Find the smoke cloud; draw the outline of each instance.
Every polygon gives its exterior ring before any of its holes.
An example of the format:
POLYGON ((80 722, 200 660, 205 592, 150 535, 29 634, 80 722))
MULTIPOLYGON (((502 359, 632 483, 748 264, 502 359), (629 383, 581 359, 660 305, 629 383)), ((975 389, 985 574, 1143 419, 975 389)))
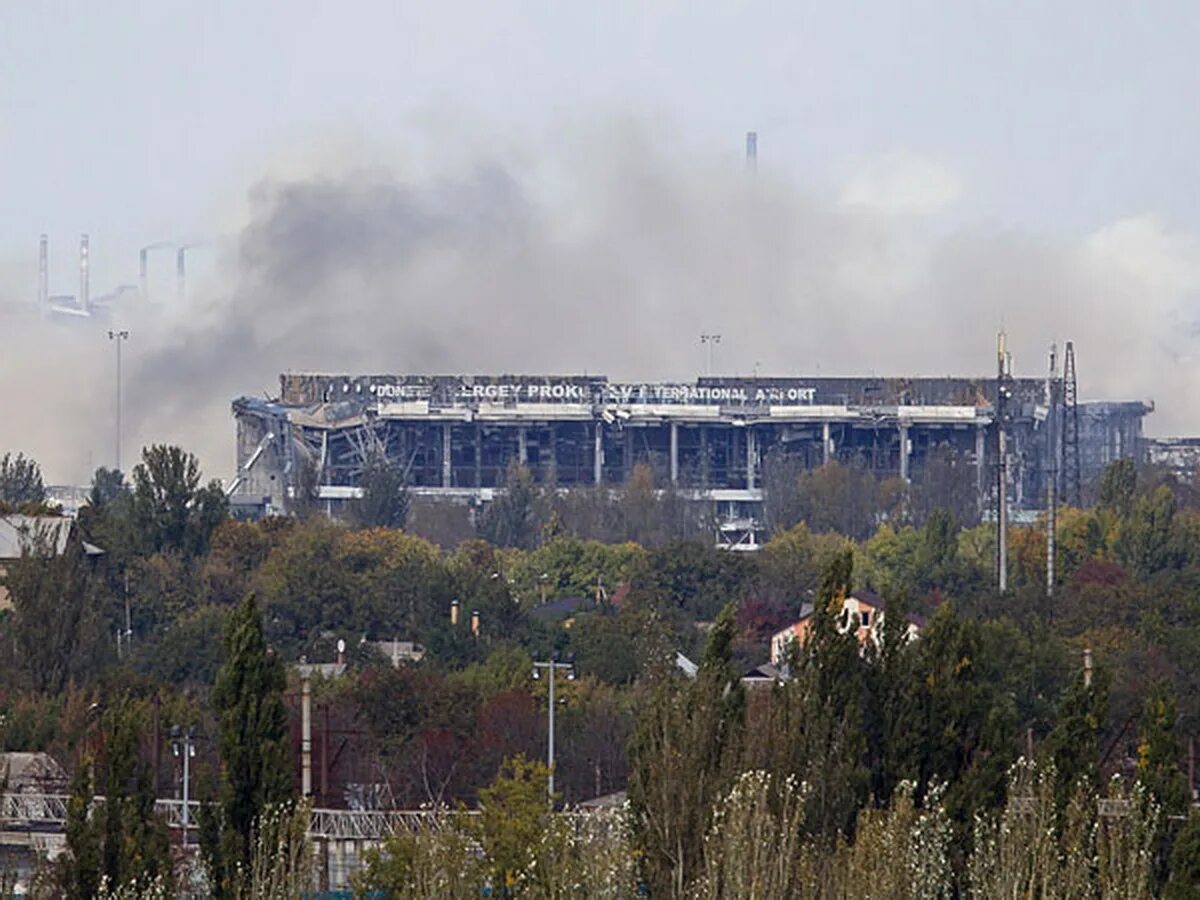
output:
MULTIPOLYGON (((200 454, 208 475, 230 477, 233 467, 232 397, 276 390, 280 371, 602 373, 616 379, 691 379, 706 366, 698 334, 721 333, 714 374, 981 375, 993 372, 995 331, 1007 329, 1018 374, 1042 374, 1050 340, 1075 339, 1083 398, 1154 399, 1159 407, 1147 423, 1151 433, 1200 432, 1200 402, 1193 375, 1200 353, 1200 238, 1173 231, 1151 215, 1125 218, 1077 240, 947 221, 947 211, 971 186, 936 161, 895 154, 852 178, 838 197, 815 195, 762 164, 754 175, 727 159, 681 161, 656 150, 646 131, 620 126, 552 150, 534 164, 483 153, 434 173, 360 165, 263 180, 250 191, 245 222, 210 282, 194 286, 184 308, 166 301, 120 311, 121 325, 133 331, 125 357, 125 461, 146 442, 177 442, 200 454)), ((10 305, 0 318, 5 337, 0 376, 7 409, 0 427, 0 449, 22 449, 40 459, 51 480, 85 482, 92 467, 113 462, 113 349, 97 321, 43 321, 10 305)))

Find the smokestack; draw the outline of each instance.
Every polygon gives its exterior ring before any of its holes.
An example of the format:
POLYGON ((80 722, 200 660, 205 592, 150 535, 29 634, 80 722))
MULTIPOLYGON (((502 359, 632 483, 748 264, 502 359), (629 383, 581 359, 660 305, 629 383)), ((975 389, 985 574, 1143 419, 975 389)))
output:
POLYGON ((80 269, 79 308, 86 314, 90 314, 89 281, 89 239, 87 234, 82 234, 80 241, 80 269))
POLYGON ((44 312, 48 302, 48 234, 41 234, 39 244, 38 279, 38 309, 44 312))
POLYGON ((139 252, 139 290, 142 301, 148 301, 148 248, 143 247, 139 252))
POLYGON ((185 268, 185 259, 186 247, 182 246, 177 249, 176 263, 177 275, 177 300, 182 302, 185 298, 185 283, 186 279, 185 268))
POLYGON ((757 165, 757 131, 750 131, 746 133, 746 167, 748 171, 756 171, 757 165))

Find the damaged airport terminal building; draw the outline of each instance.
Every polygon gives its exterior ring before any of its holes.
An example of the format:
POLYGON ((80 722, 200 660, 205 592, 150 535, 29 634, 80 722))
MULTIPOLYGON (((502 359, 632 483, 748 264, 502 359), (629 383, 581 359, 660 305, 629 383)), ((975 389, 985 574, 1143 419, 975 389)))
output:
POLYGON ((560 489, 623 485, 636 465, 648 465, 656 483, 708 507, 727 533, 720 540, 730 546, 755 547, 761 537, 766 461, 783 455, 810 469, 834 460, 920 485, 932 453, 949 453, 970 469, 982 511, 995 493, 1000 422, 1006 437, 1006 493, 1015 512, 1043 507, 1049 473, 1075 470, 1086 484, 1112 460, 1141 454, 1143 419, 1154 407, 1143 401, 1073 402, 1073 391, 1053 391, 1045 378, 833 378, 703 377, 692 383, 616 383, 602 376, 476 376, 287 374, 276 399, 245 397, 235 400, 238 475, 230 499, 245 512, 282 512, 299 489, 311 490, 330 510, 361 495, 358 483, 366 461, 381 453, 402 471, 413 496, 474 505, 490 502, 513 461, 526 465, 537 482, 560 489))

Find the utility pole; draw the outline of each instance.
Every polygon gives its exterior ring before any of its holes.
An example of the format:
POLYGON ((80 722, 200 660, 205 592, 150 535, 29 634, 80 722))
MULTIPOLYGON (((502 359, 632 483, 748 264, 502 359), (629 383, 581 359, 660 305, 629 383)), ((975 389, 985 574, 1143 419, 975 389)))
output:
POLYGON ((312 734, 311 711, 311 678, 309 672, 304 670, 301 679, 302 694, 301 713, 301 719, 302 797, 309 799, 312 795, 312 734))
POLYGON ((1047 407, 1046 434, 1048 469, 1046 481, 1046 551, 1047 555, 1046 570, 1046 598, 1053 598, 1056 573, 1055 569, 1056 561, 1057 481, 1058 477, 1057 450, 1057 347, 1053 342, 1050 348, 1048 373, 1045 390, 1045 398, 1047 407))
POLYGON ((548 793, 549 803, 553 803, 554 792, 555 740, 555 676, 556 670, 565 670, 568 681, 573 681, 575 677, 573 662, 559 662, 556 655, 547 661, 533 661, 533 676, 535 680, 540 678, 539 670, 545 669, 548 673, 549 704, 548 725, 548 746, 547 761, 549 770, 548 785, 548 793))
POLYGON ((1000 594, 1007 592, 1007 533, 1008 515, 1007 492, 1007 403, 1011 394, 1011 361, 1006 349, 1006 335, 1002 330, 998 336, 998 366, 996 416, 998 449, 997 464, 997 584, 1000 594))
POLYGON ((116 347, 116 389, 115 408, 116 430, 115 461, 117 471, 121 471, 121 448, 122 442, 121 423, 122 401, 122 354, 121 349, 122 343, 128 339, 130 334, 128 330, 108 330, 109 341, 115 341, 116 347))
POLYGON ((185 729, 177 725, 171 728, 172 746, 172 751, 175 756, 182 756, 182 806, 181 821, 183 832, 183 843, 186 847, 188 842, 190 791, 190 759, 195 756, 195 726, 189 726, 185 729))

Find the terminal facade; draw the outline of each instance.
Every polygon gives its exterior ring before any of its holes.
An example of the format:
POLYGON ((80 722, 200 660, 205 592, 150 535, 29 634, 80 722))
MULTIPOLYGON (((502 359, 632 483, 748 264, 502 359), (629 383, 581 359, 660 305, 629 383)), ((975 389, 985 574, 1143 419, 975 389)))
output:
MULTIPOLYGON (((650 468, 656 485, 709 505, 720 519, 741 524, 728 530, 735 545, 755 546, 763 501, 764 466, 782 455, 809 469, 833 461, 865 468, 877 475, 921 483, 931 453, 949 454, 973 469, 981 509, 985 509, 996 479, 996 380, 961 378, 701 378, 691 383, 618 383, 601 376, 331 375, 283 375, 277 399, 241 397, 232 403, 237 425, 238 476, 232 494, 235 504, 281 512, 304 483, 331 506, 359 496, 358 480, 368 459, 382 454, 402 471, 416 496, 476 504, 489 502, 513 462, 526 466, 537 482, 560 489, 622 486, 639 463, 650 468)), ((1044 505, 1047 480, 1061 449, 1043 378, 1009 380, 1006 409, 1009 496, 1015 510, 1034 510, 1044 505)), ((1078 404, 1080 470, 1085 483, 1113 460, 1140 453, 1143 419, 1153 406, 1136 401, 1078 404)))

